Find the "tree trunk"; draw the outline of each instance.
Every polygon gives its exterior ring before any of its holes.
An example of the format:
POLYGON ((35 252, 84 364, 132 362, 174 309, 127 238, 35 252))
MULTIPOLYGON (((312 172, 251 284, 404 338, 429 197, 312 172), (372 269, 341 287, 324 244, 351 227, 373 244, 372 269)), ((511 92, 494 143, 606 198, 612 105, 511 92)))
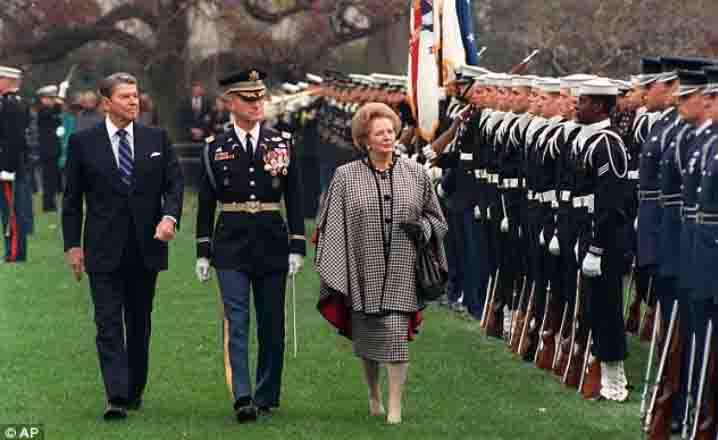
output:
POLYGON ((174 139, 177 139, 178 131, 178 112, 179 104, 184 96, 188 94, 186 70, 188 55, 188 44, 190 33, 188 17, 186 13, 176 15, 173 19, 161 22, 155 32, 156 44, 150 60, 145 60, 145 67, 149 83, 149 92, 153 99, 159 116, 160 125, 169 130, 174 139))

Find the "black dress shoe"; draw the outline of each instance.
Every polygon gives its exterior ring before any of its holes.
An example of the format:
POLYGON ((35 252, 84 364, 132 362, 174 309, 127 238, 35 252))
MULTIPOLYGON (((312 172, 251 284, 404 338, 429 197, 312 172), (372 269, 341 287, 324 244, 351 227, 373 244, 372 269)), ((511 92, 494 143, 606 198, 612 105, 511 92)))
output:
POLYGON ((126 407, 110 403, 109 403, 105 410, 102 417, 106 420, 116 420, 125 419, 127 416, 127 412, 126 407))
POLYGON ((143 404, 143 399, 139 398, 130 401, 127 406, 127 410, 132 411, 136 411, 140 410, 143 404))
POLYGON ((251 398, 245 397, 247 398, 241 398, 236 401, 234 405, 234 409, 237 420, 240 423, 244 423, 256 421, 257 417, 257 410, 252 401, 251 398))

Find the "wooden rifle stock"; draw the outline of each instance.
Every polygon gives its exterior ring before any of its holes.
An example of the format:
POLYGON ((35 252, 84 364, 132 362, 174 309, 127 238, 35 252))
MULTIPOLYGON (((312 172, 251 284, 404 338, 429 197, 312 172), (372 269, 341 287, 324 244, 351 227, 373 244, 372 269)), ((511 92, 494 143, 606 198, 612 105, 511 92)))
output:
POLYGON ((672 307, 671 316, 665 341, 662 351, 661 358, 656 377, 651 399, 651 403, 647 412, 644 429, 648 434, 649 438, 653 439, 668 438, 670 434, 671 408, 671 399, 673 387, 670 382, 669 373, 666 368, 669 363, 669 357, 673 357, 674 340, 678 334, 677 325, 678 301, 675 300, 672 307))
POLYGON ((586 373, 589 363, 590 353, 590 349, 592 341, 592 332, 593 331, 589 330, 588 339, 587 337, 586 345, 584 349, 583 358, 580 371, 580 376, 578 386, 578 392, 581 393, 583 388, 586 377, 586 373))
POLYGON ((556 306, 556 295, 552 295, 550 282, 547 289, 547 301, 541 330, 539 333, 539 341, 540 346, 536 355, 536 364, 539 369, 548 370, 552 370, 556 349, 555 344, 554 315, 553 310, 556 306))
MULTIPOLYGON (((645 426, 645 420, 647 412, 648 399, 648 395, 650 387, 651 374, 656 352, 658 351, 658 330, 659 326, 658 323, 654 323, 648 360, 644 380, 644 390, 643 390, 640 408, 640 416, 641 426, 645 426)), ((658 319, 660 315, 660 303, 656 303, 657 312, 654 319, 658 319)))
POLYGON ((530 345, 530 335, 529 337, 530 329, 530 324, 533 318, 534 313, 535 301, 534 294, 535 296, 535 281, 533 281, 526 312, 520 338, 519 340, 518 353, 520 356, 524 356, 528 350, 530 345))
POLYGON ((513 352, 518 352, 518 345, 520 338, 521 331, 525 317, 525 309, 524 305, 526 285, 526 277, 524 274, 521 291, 519 296, 519 300, 512 315, 510 346, 510 350, 513 352))
POLYGON ((626 332, 632 334, 637 334, 640 326, 640 311, 641 299, 637 288, 634 288, 634 283, 636 268, 636 258, 634 255, 628 282, 629 296, 632 290, 634 292, 633 299, 630 305, 626 301, 627 308, 624 312, 624 316, 626 316, 625 329, 626 332))
POLYGON ((646 342, 651 340, 652 330, 655 321, 656 311, 656 306, 650 306, 652 301, 653 293, 652 284, 653 286, 653 278, 652 275, 649 279, 649 284, 647 293, 649 306, 646 311, 644 315, 643 322, 639 336, 639 340, 642 342, 646 342))
POLYGON ((565 302, 563 310, 560 327, 557 335, 555 335, 553 340, 555 348, 554 350, 555 352, 551 367, 552 371, 557 375, 562 375, 563 369, 559 367, 559 360, 563 352, 563 337, 566 323, 567 319, 568 307, 568 302, 565 302))
MULTIPOLYGON (((577 366, 580 364, 580 351, 577 342, 577 335, 580 322, 581 298, 580 292, 581 290, 581 273, 579 269, 576 274, 577 279, 574 309, 572 322, 571 335, 566 355, 565 365, 561 371, 562 378, 562 382, 566 385, 574 388, 578 386, 578 379, 580 371, 577 366)), ((559 364, 563 363, 560 360, 559 364)))
POLYGON ((677 395, 680 389, 680 379, 681 357, 682 346, 680 336, 679 328, 680 324, 677 321, 676 328, 670 341, 670 357, 668 363, 668 370, 657 397, 651 424, 649 426, 648 435, 649 439, 669 439, 671 434, 671 429, 673 400, 677 395))
POLYGON ((582 396, 586 399, 592 399, 599 396, 601 388, 601 369, 600 360, 595 356, 591 361, 591 350, 593 342, 592 335, 588 337, 590 344, 587 344, 586 351, 586 355, 589 360, 587 368, 584 372, 584 377, 581 389, 582 396))
POLYGON ((713 440, 716 436, 716 424, 715 415, 716 411, 715 378, 716 371, 715 366, 716 361, 715 356, 715 350, 713 350, 713 323, 709 320, 706 335, 698 393, 696 400, 696 408, 690 438, 696 440, 713 440))
POLYGON ((496 303, 497 291, 500 281, 500 268, 496 271, 497 277, 492 288, 491 302, 487 310, 486 323, 486 335, 492 337, 501 338, 503 331, 503 320, 498 319, 499 314, 503 315, 503 304, 499 302, 499 308, 496 303))
POLYGON ((693 380, 696 356, 696 334, 693 332, 691 339, 691 348, 689 362, 688 379, 687 388, 688 392, 686 397, 683 420, 682 421, 682 439, 688 439, 689 421, 691 410, 693 409, 694 403, 692 395, 693 380))

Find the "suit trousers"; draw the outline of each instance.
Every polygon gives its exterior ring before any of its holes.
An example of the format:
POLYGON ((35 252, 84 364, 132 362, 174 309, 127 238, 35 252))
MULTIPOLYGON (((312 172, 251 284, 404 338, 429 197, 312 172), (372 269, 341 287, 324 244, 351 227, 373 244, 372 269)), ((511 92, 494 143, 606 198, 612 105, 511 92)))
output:
POLYGON ((122 405, 142 397, 148 378, 149 351, 152 305, 158 273, 145 268, 138 250, 138 244, 133 238, 134 234, 129 234, 121 265, 115 271, 104 273, 88 273, 94 307, 97 332, 96 342, 106 394, 109 402, 122 405))
POLYGON ((230 359, 227 368, 227 377, 235 401, 241 398, 252 396, 249 367, 250 290, 253 291, 258 345, 256 380, 256 389, 253 398, 255 405, 262 407, 279 407, 285 343, 285 324, 284 317, 286 281, 287 274, 283 272, 264 275, 258 275, 232 270, 217 270, 219 285, 224 308, 225 330, 225 359, 230 359))
POLYGON ((42 161, 41 163, 42 173, 43 211, 56 211, 57 207, 57 197, 60 180, 60 175, 57 163, 57 158, 50 158, 42 161))

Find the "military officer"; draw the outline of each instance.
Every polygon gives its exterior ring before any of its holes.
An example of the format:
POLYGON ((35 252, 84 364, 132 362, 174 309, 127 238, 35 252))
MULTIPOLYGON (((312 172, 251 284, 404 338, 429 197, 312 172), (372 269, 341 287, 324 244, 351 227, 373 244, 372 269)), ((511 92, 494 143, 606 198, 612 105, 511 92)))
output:
POLYGON ((23 72, 15 68, 0 66, 0 186, 2 193, 0 200, 0 217, 2 217, 4 243, 5 247, 4 262, 16 262, 25 261, 27 257, 27 234, 32 221, 28 219, 23 220, 24 215, 32 206, 25 206, 26 198, 22 196, 28 183, 24 170, 24 159, 26 147, 25 133, 29 120, 29 115, 27 107, 18 93, 23 72))
POLYGON ((297 273, 302 266, 305 253, 304 223, 302 209, 301 178, 292 137, 289 133, 276 131, 264 126, 265 74, 254 68, 227 77, 219 83, 232 103, 234 126, 228 132, 207 139, 202 158, 204 172, 199 193, 197 223, 197 275, 200 281, 208 281, 210 266, 216 269, 224 307, 226 378, 234 400, 235 415, 240 423, 256 420, 258 414, 268 414, 280 405, 280 393, 285 341, 284 303, 286 277, 297 273), (248 364, 250 305, 250 288, 253 292, 257 322, 258 350, 256 391, 252 394, 248 364), (286 208, 286 223, 279 211, 282 198, 286 208), (220 212, 215 227, 214 220, 217 208, 220 212))

